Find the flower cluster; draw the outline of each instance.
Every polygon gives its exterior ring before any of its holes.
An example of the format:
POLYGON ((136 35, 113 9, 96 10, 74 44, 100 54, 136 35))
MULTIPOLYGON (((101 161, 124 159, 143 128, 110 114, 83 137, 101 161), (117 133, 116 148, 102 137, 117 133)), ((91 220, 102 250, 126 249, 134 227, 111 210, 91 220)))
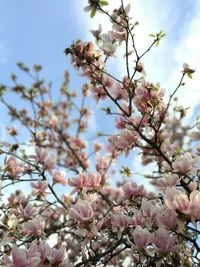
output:
POLYGON ((165 91, 159 84, 152 83, 147 80, 143 58, 165 35, 162 31, 157 34, 150 34, 153 40, 143 53, 139 53, 135 41, 135 27, 139 24, 129 16, 130 5, 126 6, 122 0, 120 7, 110 12, 105 9, 109 2, 102 0, 89 0, 86 9, 93 18, 97 11, 100 16, 108 18, 112 26, 104 33, 102 26, 91 32, 95 39, 96 43, 78 40, 65 50, 66 54, 71 57, 72 64, 88 82, 82 86, 82 90, 75 92, 69 89, 69 73, 64 71, 64 79, 59 92, 51 93, 52 88, 40 77, 41 65, 34 65, 32 70, 23 63, 18 63, 18 67, 33 80, 30 86, 19 83, 16 75, 12 75, 13 86, 0 85, 0 101, 8 111, 12 123, 5 126, 10 137, 0 142, 0 153, 2 165, 0 169, 0 191, 1 195, 0 208, 0 266, 11 267, 43 267, 120 266, 124 265, 146 267, 180 266, 193 267, 200 266, 200 247, 199 243, 200 225, 200 179, 199 116, 193 125, 185 125, 182 119, 188 110, 178 105, 177 99, 172 100, 176 92, 183 84, 185 76, 191 78, 194 71, 188 64, 184 64, 181 78, 167 102, 164 97, 165 91), (99 102, 105 103, 101 110, 108 117, 108 123, 103 120, 101 115, 97 114, 97 131, 102 125, 103 129, 94 136, 90 129, 91 123, 89 119, 99 102), (115 61, 119 64, 124 64, 125 75, 116 75, 110 69, 110 65, 115 61), (8 90, 22 102, 16 106, 4 93, 8 90), (118 63, 117 52, 121 48, 124 60, 118 63), (173 116, 169 113, 174 102, 173 116), (91 91, 95 101, 89 99, 91 91), (146 178, 151 185, 151 191, 146 178), (14 120, 17 126, 13 126, 14 120))

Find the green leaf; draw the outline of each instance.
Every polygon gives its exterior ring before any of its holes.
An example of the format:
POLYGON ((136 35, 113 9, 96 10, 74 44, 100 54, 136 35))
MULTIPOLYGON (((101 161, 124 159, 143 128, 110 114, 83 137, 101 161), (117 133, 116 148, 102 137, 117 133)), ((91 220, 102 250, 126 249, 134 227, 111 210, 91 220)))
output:
POLYGON ((81 39, 76 39, 78 40, 74 43, 77 44, 81 43, 81 39))
POLYGON ((156 35, 154 34, 149 34, 150 37, 156 37, 156 35))
POLYGON ((0 88, 0 96, 1 98, 6 91, 7 91, 7 87, 3 85, 1 85, 0 88))
POLYGON ((106 6, 110 4, 106 1, 100 1, 100 5, 102 6, 106 6))
POLYGON ((91 12, 90 15, 91 19, 92 18, 95 16, 97 9, 96 11, 96 7, 94 7, 91 12))
POLYGON ((156 43, 155 42, 156 46, 158 46, 160 42, 160 40, 159 39, 156 43))
POLYGON ((104 134, 104 132, 102 131, 100 131, 98 132, 97 133, 98 136, 103 136, 104 134))
POLYGON ((165 37, 166 35, 167 34, 163 32, 160 36, 161 37, 165 37))
POLYGON ((196 118, 196 122, 198 126, 200 123, 200 116, 199 114, 196 118))
POLYGON ((192 73, 191 72, 187 72, 187 76, 191 79, 192 79, 192 73))

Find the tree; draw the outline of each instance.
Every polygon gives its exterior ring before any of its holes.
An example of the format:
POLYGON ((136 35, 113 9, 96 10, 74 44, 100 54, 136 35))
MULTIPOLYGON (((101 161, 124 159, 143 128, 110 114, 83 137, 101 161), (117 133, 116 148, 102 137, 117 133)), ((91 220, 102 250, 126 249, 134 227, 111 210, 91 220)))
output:
POLYGON ((194 71, 189 65, 185 63, 177 86, 165 104, 164 91, 159 85, 147 81, 142 58, 166 35, 162 30, 157 34, 151 34, 152 42, 143 53, 139 54, 135 42, 134 30, 138 23, 129 17, 130 5, 125 6, 122 0, 119 8, 110 13, 105 10, 108 2, 101 0, 89 0, 86 9, 93 18, 98 11, 110 19, 112 29, 106 33, 102 33, 101 26, 92 32, 96 40, 96 45, 91 42, 84 42, 78 40, 65 50, 66 55, 71 57, 73 66, 88 79, 88 83, 83 85, 81 91, 82 99, 81 104, 76 100, 77 94, 69 90, 69 74, 65 72, 59 96, 53 97, 51 87, 40 77, 41 65, 34 65, 32 70, 23 63, 18 63, 18 67, 32 79, 31 86, 26 86, 19 82, 16 75, 12 75, 13 86, 1 85, 0 89, 1 101, 7 108, 12 124, 14 120, 18 127, 8 126, 9 140, 1 143, 0 151, 3 162, 1 169, 1 222, 0 226, 1 246, 1 266, 25 267, 54 266, 64 267, 95 266, 199 266, 199 238, 200 202, 198 158, 200 154, 199 148, 194 147, 193 142, 200 139, 199 117, 193 126, 186 126, 181 122, 187 110, 178 106, 177 101, 174 97, 179 88, 184 85, 185 76, 191 78, 194 71), (87 143, 84 139, 88 130, 88 118, 91 112, 85 105, 90 92, 96 101, 106 101, 110 106, 103 108, 108 120, 114 117, 116 130, 101 143, 97 140, 87 143), (151 175, 147 176, 155 188, 154 192, 147 191, 143 185, 137 185, 128 166, 122 166, 119 173, 116 166, 117 175, 126 177, 116 184, 110 183, 113 173, 113 163, 119 166, 122 155, 129 156, 136 148, 144 166, 153 164, 154 170, 150 166, 151 175), (121 79, 108 71, 107 64, 111 57, 115 56, 118 48, 124 49, 124 58, 127 74, 121 79), (8 89, 20 102, 19 109, 7 100, 6 93, 8 89), (176 100, 172 115, 169 108, 174 105, 171 100, 176 100), (15 189, 15 185, 25 190, 15 189))

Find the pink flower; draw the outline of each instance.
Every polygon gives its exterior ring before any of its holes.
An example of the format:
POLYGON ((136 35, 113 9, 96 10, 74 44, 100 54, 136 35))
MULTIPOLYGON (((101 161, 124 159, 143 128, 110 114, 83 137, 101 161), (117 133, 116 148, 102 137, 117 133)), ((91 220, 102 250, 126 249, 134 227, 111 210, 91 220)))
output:
POLYGON ((32 255, 27 255, 26 250, 24 249, 20 249, 15 246, 14 246, 12 250, 12 262, 15 267, 39 267, 40 259, 40 254, 36 252, 32 255))
POLYGON ((120 214, 116 214, 112 216, 111 222, 112 226, 112 230, 113 232, 117 232, 118 237, 120 240, 122 233, 129 224, 129 217, 126 215, 122 214, 118 213, 120 214))
POLYGON ((93 174, 89 172, 85 175, 86 179, 86 187, 92 188, 96 188, 100 187, 101 183, 101 177, 99 173, 93 173, 93 174))
POLYGON ((200 192, 197 190, 193 191, 190 195, 191 209, 190 217, 193 221, 199 219, 200 219, 200 192))
POLYGON ((145 224, 145 219, 142 213, 143 212, 137 212, 137 214, 136 212, 132 218, 131 217, 129 222, 130 224, 131 225, 138 226, 136 225, 144 226, 145 224))
POLYGON ((196 170, 196 166, 197 160, 193 158, 191 154, 188 152, 183 155, 179 157, 172 163, 172 168, 173 166, 174 171, 183 174, 185 174, 192 171, 194 172, 196 170))
POLYGON ((163 252, 169 252, 174 251, 176 247, 174 246, 175 244, 175 236, 171 236, 167 230, 163 228, 159 228, 156 232, 154 238, 153 236, 152 241, 156 247, 157 250, 163 252))
POLYGON ((82 200, 79 200, 74 206, 74 207, 69 210, 69 216, 74 219, 81 223, 84 223, 93 219, 94 217, 94 212, 90 203, 82 200))
POLYGON ((108 158, 102 157, 103 156, 98 156, 96 160, 96 165, 95 165, 97 172, 104 172, 108 166, 108 162, 109 162, 108 158))
POLYGON ((195 220, 200 219, 200 192, 197 190, 193 190, 195 191, 191 192, 189 198, 187 194, 183 192, 173 188, 171 189, 167 188, 165 192, 165 203, 168 208, 172 209, 177 210, 182 213, 188 215, 193 222, 194 224, 195 220))
POLYGON ((52 115, 49 120, 48 119, 47 125, 51 127, 55 127, 57 125, 58 121, 58 117, 57 117, 54 115, 52 115))
POLYGON ((114 86, 113 84, 113 86, 110 90, 111 94, 114 99, 119 99, 117 100, 122 99, 127 100, 128 97, 128 93, 126 89, 122 87, 121 86, 121 85, 117 83, 116 82, 114 86))
POLYGON ((28 235, 31 236, 40 236, 44 234, 44 231, 45 227, 44 223, 41 222, 37 220, 32 220, 34 221, 28 221, 28 222, 23 224, 23 228, 22 231, 23 233, 28 235))
POLYGON ((137 196, 141 196, 145 195, 145 193, 144 186, 142 185, 138 186, 136 183, 132 182, 126 182, 123 186, 123 190, 125 195, 125 199, 129 199, 130 197, 137 196))
POLYGON ((172 210, 167 208, 165 209, 160 213, 158 213, 158 220, 160 224, 160 226, 164 226, 169 229, 174 229, 176 227, 177 223, 177 218, 176 213, 172 210))
POLYGON ((58 249, 54 249, 50 252, 52 253, 47 257, 50 262, 52 265, 56 265, 56 263, 58 267, 59 266, 58 264, 62 262, 64 260, 65 254, 65 249, 66 248, 62 247, 58 249))
POLYGON ((22 173, 24 170, 17 161, 18 160, 14 157, 12 156, 10 157, 6 160, 4 168, 9 172, 12 177, 15 177, 22 173))
POLYGON ((170 175, 166 175, 165 178, 161 179, 160 179, 155 183, 161 187, 173 187, 177 185, 180 180, 179 176, 176 174, 168 174, 170 175))
POLYGON ((36 208, 35 208, 31 205, 29 204, 25 206, 25 207, 21 205, 20 204, 19 211, 16 210, 14 213, 18 218, 30 219, 34 217, 32 216, 34 216, 36 212, 36 208))
POLYGON ((128 130, 124 130, 121 134, 122 135, 116 136, 112 136, 109 138, 110 144, 107 151, 112 152, 116 149, 124 151, 126 155, 128 155, 128 151, 133 147, 138 140, 139 136, 139 135, 137 132, 128 130))
POLYGON ((199 141, 200 139, 200 126, 197 127, 198 131, 191 132, 189 135, 190 138, 194 141, 199 141))
POLYGON ((84 188, 90 189, 94 189, 100 187, 101 183, 101 177, 99 173, 93 173, 87 172, 89 173, 80 173, 79 176, 78 176, 74 178, 69 180, 68 183, 71 186, 76 188, 70 193, 72 194, 76 192, 77 191, 79 191, 84 188))
POLYGON ((102 85, 97 85, 99 86, 92 87, 91 90, 93 92, 93 96, 97 103, 100 101, 98 100, 104 100, 107 96, 107 95, 102 85))
POLYGON ((48 188, 48 183, 47 181, 43 181, 39 180, 38 182, 32 182, 30 183, 36 194, 42 196, 46 196, 48 193, 46 191, 48 188))
POLYGON ((63 172, 56 172, 54 173, 52 179, 53 177, 53 182, 56 183, 57 183, 61 184, 65 186, 67 183, 67 181, 65 177, 65 173, 63 172))
POLYGON ((102 27, 99 23, 99 26, 98 30, 92 30, 90 31, 97 40, 101 39, 100 38, 100 35, 102 31, 102 27))
POLYGON ((134 240, 135 245, 137 248, 138 249, 145 249, 148 245, 150 243, 152 234, 145 228, 143 228, 140 226, 136 226, 136 227, 132 235, 134 240))
POLYGON ((157 110, 162 111, 164 106, 162 99, 164 95, 164 90, 160 89, 159 86, 160 85, 155 85, 148 83, 147 82, 143 80, 135 90, 135 94, 134 101, 136 106, 140 112, 145 113, 149 113, 151 110, 156 108, 157 110))
POLYGON ((181 212, 185 214, 189 214, 191 209, 190 201, 189 200, 187 194, 183 192, 179 192, 178 194, 174 196, 173 202, 174 208, 179 210, 181 212))
POLYGON ((148 217, 153 218, 156 214, 156 209, 155 205, 154 205, 149 201, 145 200, 147 199, 142 199, 141 209, 143 213, 144 218, 145 217, 148 217))

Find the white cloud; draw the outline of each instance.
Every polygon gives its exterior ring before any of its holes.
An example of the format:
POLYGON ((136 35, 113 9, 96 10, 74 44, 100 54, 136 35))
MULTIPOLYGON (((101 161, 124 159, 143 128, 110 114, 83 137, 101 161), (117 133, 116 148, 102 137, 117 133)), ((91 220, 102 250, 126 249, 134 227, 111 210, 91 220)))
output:
MULTIPOLYGON (((188 25, 187 32, 186 30, 184 34, 179 47, 177 47, 175 55, 176 60, 177 64, 182 61, 186 62, 190 64, 192 68, 196 69, 196 71, 193 76, 193 80, 186 80, 186 85, 184 89, 183 87, 181 91, 179 94, 179 98, 181 103, 188 106, 192 105, 193 107, 198 104, 200 103, 200 55, 199 51, 200 45, 200 26, 199 28, 200 22, 200 2, 197 0, 196 3, 196 7, 195 9, 196 11, 193 18, 188 25)), ((173 75, 172 78, 173 80, 173 75)))

